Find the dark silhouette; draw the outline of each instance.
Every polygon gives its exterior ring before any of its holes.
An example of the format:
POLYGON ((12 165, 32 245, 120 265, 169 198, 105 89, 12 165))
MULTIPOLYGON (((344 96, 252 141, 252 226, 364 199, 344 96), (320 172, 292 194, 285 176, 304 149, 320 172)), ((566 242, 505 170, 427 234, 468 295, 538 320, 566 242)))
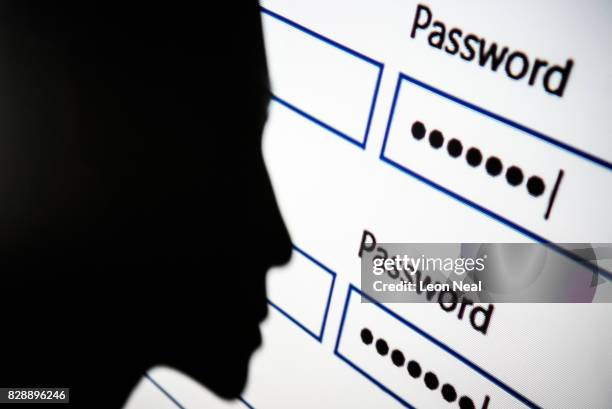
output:
POLYGON ((288 262, 292 247, 276 203, 260 150, 269 96, 260 14, 256 2, 203 2, 184 4, 173 2, 70 2, 17 0, 0 3, 0 259, 2 320, 0 378, 1 387, 71 387, 71 404, 57 407, 120 408, 145 370, 159 364, 178 368, 225 398, 236 397, 244 387, 249 359, 260 343, 259 325, 266 315, 265 273, 272 266, 288 262))

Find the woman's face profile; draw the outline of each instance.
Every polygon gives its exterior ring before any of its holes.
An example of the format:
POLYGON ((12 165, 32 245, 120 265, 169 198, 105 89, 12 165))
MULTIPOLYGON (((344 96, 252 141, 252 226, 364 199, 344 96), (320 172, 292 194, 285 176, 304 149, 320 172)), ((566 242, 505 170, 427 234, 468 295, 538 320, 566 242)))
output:
POLYGON ((262 341, 258 326, 266 315, 265 274, 271 266, 285 263, 291 255, 291 243, 277 205, 260 150, 269 94, 260 17, 256 2, 241 6, 157 7, 149 2, 116 8, 105 3, 8 2, 1 6, 0 81, 5 92, 0 100, 0 195, 0 220, 5 227, 0 234, 0 262, 5 279, 4 309, 17 319, 45 312, 63 319, 64 330, 42 340, 24 324, 3 342, 9 347, 35 350, 25 362, 7 360, 0 372, 1 382, 66 384, 75 403, 86 404, 98 381, 117 385, 108 402, 122 402, 144 371, 157 364, 173 366, 225 397, 238 397, 245 383, 250 356, 262 341), (45 353, 52 350, 61 352, 61 360, 45 353))

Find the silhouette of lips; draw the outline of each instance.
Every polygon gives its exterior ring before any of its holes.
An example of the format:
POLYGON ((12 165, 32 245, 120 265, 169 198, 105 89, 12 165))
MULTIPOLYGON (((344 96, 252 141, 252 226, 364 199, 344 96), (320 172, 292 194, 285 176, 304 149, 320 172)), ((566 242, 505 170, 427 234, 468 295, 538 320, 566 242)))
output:
POLYGON ((257 325, 252 327, 247 333, 247 335, 243 341, 248 340, 245 345, 244 350, 246 357, 250 358, 253 353, 262 345, 262 336, 260 327, 261 326, 257 325))
POLYGON ((264 303, 261 309, 261 313, 259 318, 258 316, 258 324, 260 324, 267 318, 268 314, 268 306, 267 302, 265 303, 264 303))
POLYGON ((256 332, 257 336, 256 337, 256 345, 254 349, 256 349, 260 346, 261 346, 262 342, 261 325, 266 318, 268 314, 268 307, 267 302, 262 309, 263 312, 258 320, 257 319, 256 332))
POLYGON ((258 325, 256 328, 256 337, 255 348, 253 349, 257 349, 262 343, 262 338, 261 329, 258 325))

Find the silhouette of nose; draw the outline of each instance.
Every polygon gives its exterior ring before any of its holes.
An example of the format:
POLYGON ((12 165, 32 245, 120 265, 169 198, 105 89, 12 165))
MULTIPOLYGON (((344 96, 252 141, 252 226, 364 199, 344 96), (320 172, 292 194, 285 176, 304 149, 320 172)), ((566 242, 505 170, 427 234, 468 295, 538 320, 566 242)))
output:
POLYGON ((278 249, 276 254, 272 261, 273 265, 283 265, 289 262, 292 254, 293 248, 291 240, 289 233, 276 205, 275 207, 275 212, 278 217, 277 220, 278 239, 279 243, 276 247, 278 249))
POLYGON ((293 248, 290 236, 279 209, 269 177, 266 170, 266 176, 269 188, 267 190, 268 196, 265 205, 265 207, 269 213, 268 217, 266 218, 269 222, 267 239, 272 250, 270 260, 271 266, 277 266, 286 264, 290 259, 292 254, 293 248))

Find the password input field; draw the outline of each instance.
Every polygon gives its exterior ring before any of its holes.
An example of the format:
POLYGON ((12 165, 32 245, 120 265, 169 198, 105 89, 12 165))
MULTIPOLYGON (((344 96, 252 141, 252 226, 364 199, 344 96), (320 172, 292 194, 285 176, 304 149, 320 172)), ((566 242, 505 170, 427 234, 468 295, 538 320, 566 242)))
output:
POLYGON ((407 407, 430 407, 433 392, 437 395, 438 403, 437 407, 445 407, 450 403, 461 407, 484 408, 492 407, 515 408, 538 406, 523 395, 421 329, 365 295, 352 284, 349 288, 336 344, 336 355, 392 397, 407 407), (367 297, 370 302, 362 302, 362 297, 367 297))
POLYGON ((607 187, 612 186, 612 169, 591 155, 570 147, 526 127, 462 100, 405 75, 401 74, 398 79, 380 158, 394 167, 445 194, 515 229, 533 239, 543 242, 593 241, 594 236, 603 240, 612 230, 612 220, 608 216, 612 203, 612 195, 607 187), (572 221, 571 237, 567 229, 568 221, 572 221))

